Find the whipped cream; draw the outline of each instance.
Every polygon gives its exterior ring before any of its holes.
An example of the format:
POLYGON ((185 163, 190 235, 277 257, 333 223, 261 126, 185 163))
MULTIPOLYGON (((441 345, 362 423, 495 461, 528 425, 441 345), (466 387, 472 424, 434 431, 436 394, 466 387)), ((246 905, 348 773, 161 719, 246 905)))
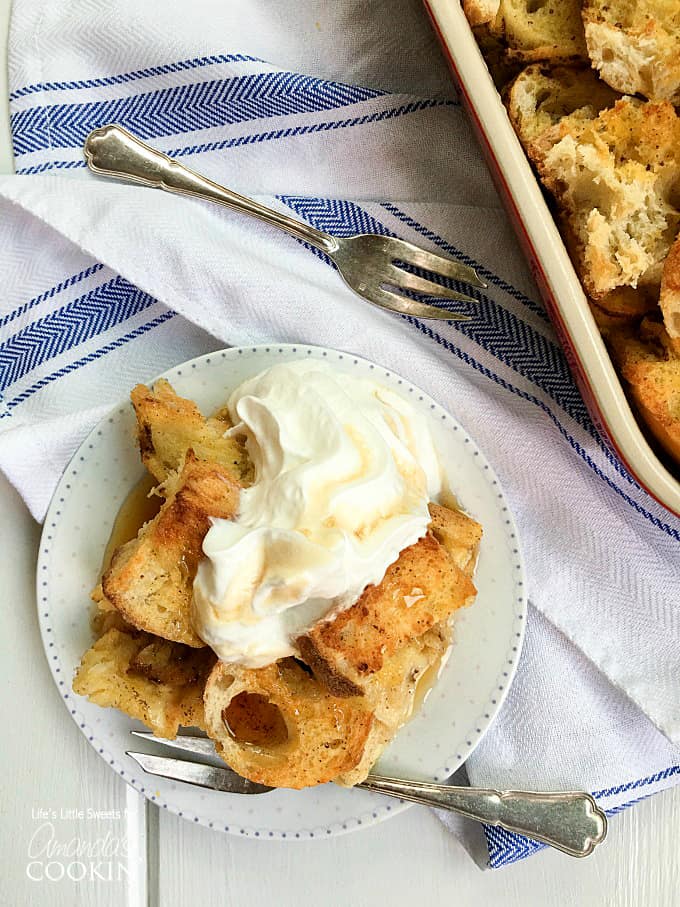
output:
POLYGON ((425 535, 430 519, 427 503, 440 493, 441 471, 427 420, 404 397, 375 381, 337 371, 316 359, 276 365, 239 386, 229 397, 228 407, 234 426, 229 432, 242 434, 256 471, 253 485, 241 491, 239 513, 235 520, 214 518, 203 544, 204 554, 194 584, 193 621, 197 634, 224 660, 258 668, 297 651, 293 640, 317 621, 354 604, 368 584, 378 584, 401 551, 425 535))

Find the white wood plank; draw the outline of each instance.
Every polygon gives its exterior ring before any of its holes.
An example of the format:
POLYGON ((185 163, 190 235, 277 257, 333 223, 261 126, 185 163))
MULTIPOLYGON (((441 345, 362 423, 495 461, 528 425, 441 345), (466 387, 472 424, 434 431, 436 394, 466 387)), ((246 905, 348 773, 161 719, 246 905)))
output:
POLYGON ((0 853, 1 900, 4 905, 27 905, 47 899, 51 907, 82 905, 142 907, 146 904, 146 841, 144 799, 127 785, 98 757, 71 720, 49 672, 39 636, 34 588, 35 562, 40 531, 16 493, 0 475, 0 533, 2 606, 0 632, 0 662, 3 674, 3 706, 4 732, 0 778, 0 832, 3 844, 0 853), (95 848, 95 856, 46 855, 48 840, 52 846, 95 848), (107 847, 112 856, 96 857, 96 847, 107 847))
POLYGON ((226 906, 247 904, 251 907, 302 907, 332 904, 337 907, 388 904, 399 907, 418 903, 444 907, 500 903, 505 907, 543 907, 550 902, 565 907, 640 907, 673 907, 680 904, 680 864, 676 834, 680 819, 680 789, 662 794, 611 820, 609 841, 587 860, 577 861, 550 850, 502 870, 482 872, 428 811, 417 807, 372 829, 325 841, 294 843, 255 841, 211 832, 160 810, 160 902, 164 905, 219 903, 226 906))

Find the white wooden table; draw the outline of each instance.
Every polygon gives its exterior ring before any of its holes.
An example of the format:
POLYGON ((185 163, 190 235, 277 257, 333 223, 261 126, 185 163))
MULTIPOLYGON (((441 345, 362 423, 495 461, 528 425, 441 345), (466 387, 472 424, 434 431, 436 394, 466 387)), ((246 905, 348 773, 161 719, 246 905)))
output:
MULTIPOLYGON (((680 788, 657 796, 611 821, 608 843, 582 863, 547 850, 506 870, 482 873, 428 810, 416 807, 376 827, 329 841, 294 843, 255 841, 209 831, 152 807, 105 766, 70 719, 49 675, 39 636, 34 589, 34 571, 40 530, 15 492, 0 475, 0 575, 2 594, 0 654, 4 680, 2 703, 5 730, 0 781, 0 879, 0 904, 95 905, 99 906, 207 904, 291 907, 314 905, 433 905, 502 904, 508 907, 614 905, 620 907, 673 907, 680 904, 680 788), (67 856, 78 846, 86 851, 81 857, 67 856)), ((0 173, 11 171, 5 101, 0 102, 0 173)), ((4 36, 10 1, 0 0, 0 36, 4 36)), ((0 99, 6 98, 4 65, 0 65, 0 99)))

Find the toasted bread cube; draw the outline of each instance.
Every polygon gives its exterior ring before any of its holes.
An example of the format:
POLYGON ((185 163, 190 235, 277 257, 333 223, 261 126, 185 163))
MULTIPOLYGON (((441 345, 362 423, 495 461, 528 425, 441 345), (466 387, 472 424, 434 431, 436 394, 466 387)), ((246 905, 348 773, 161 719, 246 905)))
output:
POLYGON ((527 62, 544 61, 559 62, 587 59, 587 55, 583 25, 580 13, 580 0, 546 0, 538 5, 530 0, 501 0, 494 28, 502 33, 507 44, 509 54, 527 62))
POLYGON ((155 640, 148 634, 134 631, 126 632, 113 628, 105 632, 84 655, 73 682, 74 692, 103 707, 113 707, 144 723, 158 736, 174 738, 180 725, 200 727, 204 725, 202 696, 207 676, 215 661, 213 653, 208 650, 192 650, 178 644, 155 640), (154 671, 153 659, 149 654, 149 647, 161 644, 172 648, 165 656, 166 662, 176 662, 184 667, 184 673, 163 674, 163 664, 154 671))
POLYGON ((615 361, 628 386, 642 418, 659 442, 676 460, 680 461, 680 353, 660 323, 643 323, 641 335, 636 335, 630 328, 609 332, 608 341, 615 361))
POLYGON ((588 293, 596 302, 619 287, 644 285, 658 289, 664 260, 677 233, 680 217, 676 204, 675 184, 680 176, 680 120, 670 103, 645 103, 626 97, 590 122, 558 124, 561 136, 537 164, 543 181, 556 197, 577 269, 588 293))
POLYGON ((142 527, 136 538, 117 549, 102 580, 103 594, 130 625, 163 638, 197 647, 205 645, 192 628, 191 605, 193 582, 202 552, 202 542, 210 526, 210 517, 233 518, 238 510, 240 488, 227 467, 199 459, 189 449, 181 473, 168 483, 168 496, 157 516, 142 527))
POLYGON ((328 689, 338 696, 363 695, 362 679, 380 670, 385 659, 411 640, 421 636, 435 625, 450 618, 454 611, 472 602, 476 591, 471 579, 461 571, 432 534, 428 534, 413 545, 403 550, 397 560, 388 568, 381 584, 367 587, 355 605, 335 615, 333 619, 319 622, 297 640, 301 656, 328 689))
POLYGON ((666 330, 675 350, 677 355, 680 356, 680 235, 675 241, 665 261, 663 270, 660 297, 660 305, 666 330))
POLYGON ((226 409, 221 410, 214 417, 205 418, 193 401, 178 396, 166 379, 160 379, 150 388, 140 384, 133 389, 131 397, 138 423, 138 439, 142 460, 149 471, 159 483, 165 482, 170 475, 179 469, 184 460, 187 451, 190 447, 197 458, 217 463, 229 469, 236 480, 245 484, 252 480, 252 467, 244 446, 238 438, 224 436, 230 426, 226 409))
POLYGON ((593 65, 608 84, 624 94, 640 94, 651 100, 667 100, 680 105, 680 4, 675 0, 585 0, 582 11, 588 52, 593 65))
POLYGON ((333 696, 293 658, 287 658, 257 670, 217 662, 205 687, 204 700, 206 731, 215 742, 217 753, 239 774, 253 781, 273 786, 298 789, 328 782, 343 772, 353 770, 361 762, 374 718, 360 698, 350 701, 333 696))
POLYGON ((463 0, 463 9, 470 25, 474 27, 493 23, 498 15, 500 0, 463 0))
POLYGON ((537 161, 561 135, 553 127, 568 118, 572 121, 584 121, 596 118, 600 111, 614 105, 618 96, 611 88, 601 81, 593 71, 584 65, 577 66, 535 64, 526 67, 509 86, 504 97, 511 122, 530 158, 537 161))

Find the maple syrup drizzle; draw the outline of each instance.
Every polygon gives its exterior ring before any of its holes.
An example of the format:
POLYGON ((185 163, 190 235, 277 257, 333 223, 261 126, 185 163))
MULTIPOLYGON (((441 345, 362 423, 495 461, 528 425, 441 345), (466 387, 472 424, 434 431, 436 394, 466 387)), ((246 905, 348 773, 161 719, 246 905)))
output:
POLYGON ((241 692, 235 696, 222 712, 222 720, 229 734, 236 742, 261 747, 274 747, 286 743, 289 737, 287 725, 279 708, 264 696, 256 693, 241 692))
POLYGON ((449 646, 431 665, 426 668, 417 680, 415 689, 413 695, 413 703, 411 715, 415 716, 422 707, 427 697, 431 690, 437 682, 442 668, 447 660, 451 647, 449 646))
POLYGON ((115 550, 129 540, 135 538, 142 525, 155 517, 163 503, 162 498, 157 495, 150 495, 151 490, 158 484, 151 476, 146 475, 133 487, 123 502, 116 516, 109 539, 106 546, 102 563, 102 573, 108 568, 115 550))

